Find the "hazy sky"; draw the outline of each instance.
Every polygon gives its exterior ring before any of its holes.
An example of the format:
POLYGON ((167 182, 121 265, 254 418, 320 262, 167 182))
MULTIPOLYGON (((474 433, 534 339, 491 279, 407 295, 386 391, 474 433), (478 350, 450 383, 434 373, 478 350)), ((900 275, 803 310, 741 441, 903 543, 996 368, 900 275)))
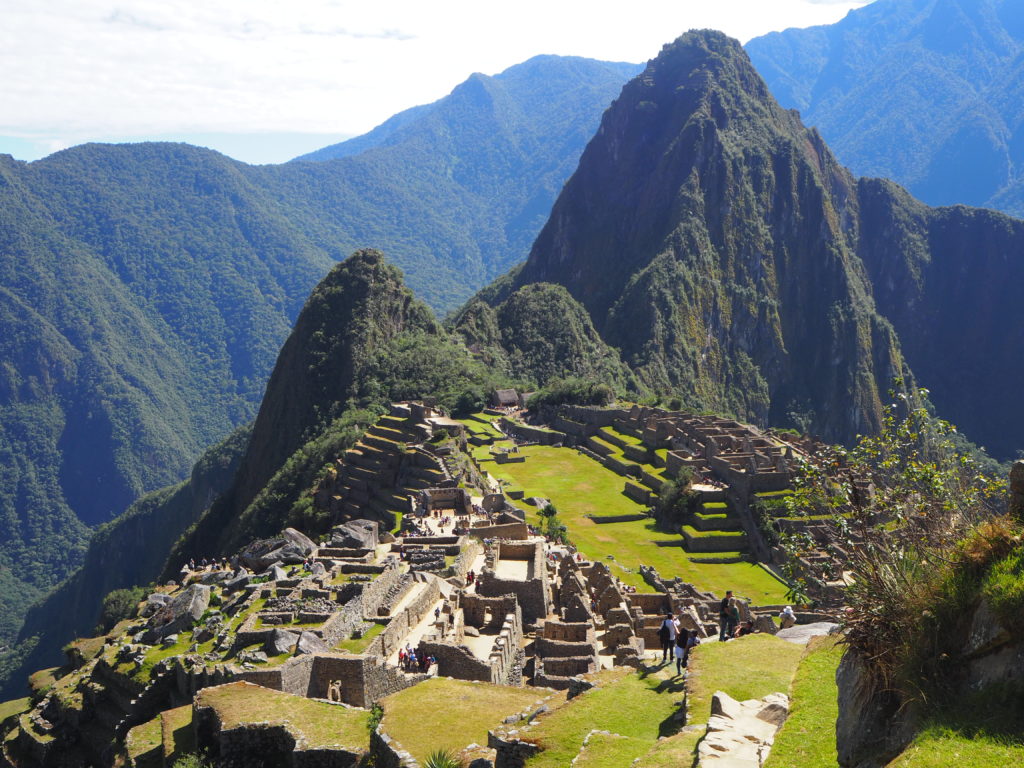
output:
POLYGON ((84 141, 181 140, 208 146, 247 162, 277 162, 366 131, 402 109, 441 98, 473 72, 493 74, 541 52, 640 63, 656 55, 662 45, 690 28, 714 27, 742 40, 787 27, 832 23, 866 0, 652 0, 612 3, 601 0, 520 0, 514 3, 405 0, 121 0, 2 0, 3 22, 0 26, 0 150, 27 161, 84 141))

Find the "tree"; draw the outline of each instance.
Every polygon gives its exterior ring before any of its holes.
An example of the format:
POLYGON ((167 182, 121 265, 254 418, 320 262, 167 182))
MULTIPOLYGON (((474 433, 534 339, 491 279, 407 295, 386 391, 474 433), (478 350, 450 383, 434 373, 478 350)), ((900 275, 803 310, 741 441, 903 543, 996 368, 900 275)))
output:
MULTIPOLYGON (((850 583, 845 592, 846 611, 843 620, 847 642, 872 664, 883 685, 891 686, 919 642, 917 630, 941 587, 941 575, 962 556, 960 542, 982 523, 991 524, 1005 509, 1006 482, 983 472, 976 458, 963 451, 954 426, 933 416, 920 402, 926 402, 927 391, 899 395, 897 401, 885 409, 880 434, 860 438, 854 448, 828 447, 800 464, 793 495, 785 499, 789 516, 818 516, 829 520, 836 544, 845 552, 850 583)), ((814 543, 802 534, 781 534, 780 543, 790 556, 785 567, 796 591, 807 591, 806 580, 793 565, 814 543)))

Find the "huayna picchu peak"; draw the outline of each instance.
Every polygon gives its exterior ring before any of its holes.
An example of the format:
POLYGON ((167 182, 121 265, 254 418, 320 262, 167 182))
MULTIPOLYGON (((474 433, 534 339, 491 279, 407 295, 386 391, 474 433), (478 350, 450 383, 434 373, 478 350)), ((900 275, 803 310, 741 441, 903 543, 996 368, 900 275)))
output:
POLYGON ((480 296, 501 299, 511 290, 537 281, 560 284, 586 308, 601 338, 617 350, 644 389, 678 393, 689 406, 729 412, 763 423, 795 427, 841 443, 877 430, 887 391, 917 381, 928 388, 937 410, 998 456, 1011 456, 1024 430, 1024 410, 1006 385, 1024 375, 1018 328, 1024 327, 1024 310, 1008 289, 1023 277, 1024 224, 1003 214, 960 207, 936 209, 920 204, 891 182, 854 178, 835 158, 818 134, 776 103, 739 44, 718 32, 690 32, 666 47, 613 103, 556 203, 524 266, 480 296))

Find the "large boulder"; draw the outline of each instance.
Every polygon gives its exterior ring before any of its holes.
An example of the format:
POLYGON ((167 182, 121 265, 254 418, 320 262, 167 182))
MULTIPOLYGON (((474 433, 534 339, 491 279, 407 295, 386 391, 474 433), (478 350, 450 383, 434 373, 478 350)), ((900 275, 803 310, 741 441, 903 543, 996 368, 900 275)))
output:
POLYGON ((332 528, 330 542, 332 547, 355 549, 373 549, 379 544, 379 524, 375 521, 359 519, 350 521, 332 528))
POLYGON ((238 555, 239 560, 248 567, 258 572, 262 572, 275 562, 290 564, 301 563, 316 552, 316 544, 302 533, 292 528, 287 528, 280 535, 267 539, 253 541, 241 550, 238 555))
POLYGON ((282 629, 274 629, 267 638, 264 644, 264 650, 268 656, 275 656, 286 653, 291 653, 298 643, 299 639, 299 635, 282 629))
POLYGON ((171 595, 159 592, 148 595, 146 602, 141 610, 141 616, 145 618, 149 617, 156 613, 161 608, 172 601, 171 595))
POLYGON ((146 642, 154 644, 170 634, 175 634, 191 629, 196 620, 200 619, 209 606, 211 594, 211 587, 207 585, 193 584, 184 589, 169 602, 159 608, 150 618, 147 624, 146 642))
POLYGON ((325 653, 330 650, 329 646, 319 637, 313 633, 308 631, 303 631, 299 636, 296 645, 296 654, 306 654, 325 653))
POLYGON ((839 713, 836 725, 836 736, 839 765, 843 768, 881 768, 903 751, 915 733, 916 707, 904 703, 896 692, 883 689, 873 678, 867 666, 855 651, 849 648, 843 656, 836 674, 839 713))

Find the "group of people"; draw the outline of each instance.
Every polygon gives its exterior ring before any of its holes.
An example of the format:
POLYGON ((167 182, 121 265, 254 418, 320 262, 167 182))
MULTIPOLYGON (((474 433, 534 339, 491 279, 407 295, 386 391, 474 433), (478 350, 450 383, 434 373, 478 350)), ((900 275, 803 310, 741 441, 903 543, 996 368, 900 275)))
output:
POLYGON ((678 618, 673 617, 671 613, 667 613, 659 629, 659 638, 663 650, 662 663, 668 662, 670 654, 674 657, 676 664, 676 674, 681 674, 683 669, 687 666, 690 652, 700 641, 696 630, 682 626, 682 615, 678 618))
POLYGON ((432 655, 426 654, 421 650, 419 654, 408 644, 403 648, 399 648, 399 666, 407 673, 415 672, 428 673, 432 666, 436 665, 436 658, 432 655))
POLYGON ((182 567, 182 572, 189 572, 199 570, 228 570, 230 566, 228 559, 226 558, 208 560, 207 558, 202 558, 198 565, 194 558, 189 561, 187 565, 182 567))

